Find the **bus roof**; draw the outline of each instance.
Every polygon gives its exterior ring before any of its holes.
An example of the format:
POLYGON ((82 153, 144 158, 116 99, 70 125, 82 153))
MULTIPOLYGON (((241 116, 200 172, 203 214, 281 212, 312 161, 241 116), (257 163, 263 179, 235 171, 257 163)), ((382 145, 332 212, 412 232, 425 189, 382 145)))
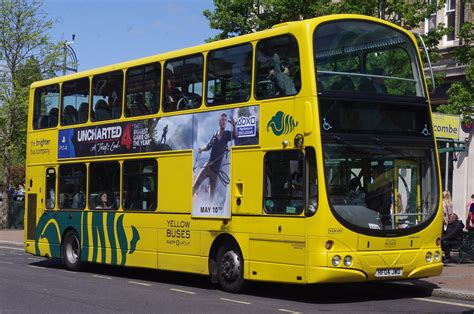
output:
POLYGON ((270 29, 260 31, 230 38, 167 52, 105 66, 91 69, 75 73, 39 81, 33 83, 30 88, 53 84, 94 75, 128 68, 148 63, 157 62, 197 53, 206 52, 212 50, 258 40, 265 37, 270 37, 288 33, 304 32, 307 28, 312 29, 317 25, 321 23, 335 20, 350 19, 357 19, 368 20, 384 24, 392 27, 407 34, 413 40, 415 40, 414 36, 405 29, 397 25, 375 17, 355 14, 335 14, 299 21, 284 22, 275 25, 270 29))

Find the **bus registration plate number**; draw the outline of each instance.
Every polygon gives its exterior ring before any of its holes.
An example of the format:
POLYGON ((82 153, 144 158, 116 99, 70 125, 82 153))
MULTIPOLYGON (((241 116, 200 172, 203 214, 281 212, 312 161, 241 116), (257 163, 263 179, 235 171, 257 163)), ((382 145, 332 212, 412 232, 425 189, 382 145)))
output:
POLYGON ((403 269, 401 268, 382 268, 376 270, 375 277, 399 277, 403 275, 403 269))

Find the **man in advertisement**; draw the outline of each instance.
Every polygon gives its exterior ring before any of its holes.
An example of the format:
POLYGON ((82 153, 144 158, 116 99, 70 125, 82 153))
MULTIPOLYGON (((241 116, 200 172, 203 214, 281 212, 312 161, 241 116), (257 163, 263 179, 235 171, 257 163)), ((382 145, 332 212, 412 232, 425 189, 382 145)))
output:
POLYGON ((220 170, 222 161, 224 157, 228 152, 228 142, 232 141, 235 133, 235 123, 232 117, 228 121, 232 127, 232 131, 225 130, 227 119, 227 113, 221 113, 219 120, 219 130, 214 133, 207 145, 201 148, 198 148, 198 153, 204 152, 210 150, 210 156, 208 161, 199 174, 193 186, 193 196, 197 192, 202 182, 207 178, 209 178, 210 184, 210 199, 213 200, 216 187, 217 180, 220 170))

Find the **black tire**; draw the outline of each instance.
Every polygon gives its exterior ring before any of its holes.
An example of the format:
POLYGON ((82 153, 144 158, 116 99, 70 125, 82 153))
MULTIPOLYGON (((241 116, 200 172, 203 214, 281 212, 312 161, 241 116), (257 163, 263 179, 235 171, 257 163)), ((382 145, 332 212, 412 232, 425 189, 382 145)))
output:
POLYGON ((81 267, 81 246, 79 237, 77 233, 73 230, 68 230, 64 236, 61 243, 61 256, 64 267, 68 270, 73 271, 78 271, 81 267))
POLYGON ((236 245, 229 243, 224 243, 219 249, 217 253, 217 280, 221 289, 225 291, 233 293, 237 293, 241 291, 243 287, 244 281, 244 261, 240 249, 236 245))

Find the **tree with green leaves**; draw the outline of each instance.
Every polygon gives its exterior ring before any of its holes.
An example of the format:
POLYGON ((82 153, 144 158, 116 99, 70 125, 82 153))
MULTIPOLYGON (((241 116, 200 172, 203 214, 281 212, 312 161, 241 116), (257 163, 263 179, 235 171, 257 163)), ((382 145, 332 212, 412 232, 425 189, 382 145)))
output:
MULTIPOLYGON (((331 14, 362 14, 381 18, 410 30, 418 28, 425 20, 444 6, 445 0, 432 1, 420 0, 401 1, 397 0, 358 0, 344 1, 322 0, 214 0, 214 11, 206 10, 202 13, 210 22, 211 28, 221 31, 215 37, 207 39, 207 42, 236 36, 270 28, 274 25, 288 21, 301 20, 331 14)), ((423 36, 426 45, 432 62, 438 61, 441 57, 438 46, 439 42, 447 31, 444 24, 440 23, 433 29, 423 36)), ((444 75, 439 74, 434 77, 438 83, 444 79, 444 75)), ((426 63, 425 55, 421 54, 426 63)))
MULTIPOLYGON (((392 22, 407 29, 417 28, 423 22, 444 5, 445 1, 431 1, 427 4, 426 0, 401 1, 397 0, 359 0, 343 1, 321 0, 214 0, 214 11, 206 10, 202 13, 210 22, 211 28, 219 30, 219 34, 207 40, 209 41, 227 38, 245 34, 269 28, 276 24, 289 21, 301 20, 331 14, 353 13, 379 17, 392 22)), ((436 28, 435 32, 441 30, 436 28)))
MULTIPOLYGON (((462 123, 468 124, 472 122, 472 118, 474 115, 474 47, 474 25, 469 22, 465 22, 460 29, 459 37, 461 44, 454 52, 454 60, 461 65, 465 65, 466 79, 464 82, 456 82, 451 85, 447 92, 448 97, 448 104, 442 105, 437 109, 443 113, 456 114, 461 115, 462 123)), ((470 1, 471 8, 474 9, 474 3, 470 1)))
POLYGON ((12 165, 24 164, 26 141, 26 127, 29 86, 35 80, 52 76, 60 68, 62 55, 61 44, 53 44, 47 34, 54 24, 41 10, 42 3, 37 0, 1 0, 0 7, 0 148, 2 160, 3 190, 3 203, 0 207, 0 228, 7 228, 9 205, 7 191, 11 183, 11 171, 12 165))

